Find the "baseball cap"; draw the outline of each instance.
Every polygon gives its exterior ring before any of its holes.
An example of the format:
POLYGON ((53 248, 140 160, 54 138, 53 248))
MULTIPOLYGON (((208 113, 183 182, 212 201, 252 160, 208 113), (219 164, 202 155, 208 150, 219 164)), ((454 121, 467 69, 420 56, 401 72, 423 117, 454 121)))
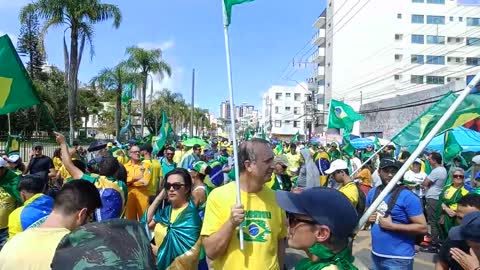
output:
POLYGON ((416 158, 413 163, 417 163, 422 164, 422 160, 420 158, 416 158))
POLYGON ((193 163, 191 167, 190 166, 190 170, 197 172, 204 175, 208 175, 211 169, 206 162, 200 161, 196 161, 198 162, 193 163))
POLYGON ((452 240, 470 240, 476 242, 480 242, 480 212, 473 212, 464 216, 461 225, 451 228, 449 232, 449 238, 452 240))
POLYGON ((324 172, 327 174, 331 174, 337 170, 348 169, 348 165, 347 162, 343 161, 344 160, 337 159, 330 164, 330 168, 324 172))
POLYGON ((317 223, 328 226, 334 236, 345 237, 352 236, 359 219, 358 215, 356 210, 345 195, 339 191, 334 189, 322 187, 315 187, 306 190, 300 193, 295 193, 284 191, 276 191, 275 195, 278 205, 287 212, 295 214, 299 214, 306 215, 314 219, 317 223))
POLYGON ((43 145, 39 142, 37 142, 33 144, 33 149, 38 149, 36 148, 43 149, 43 145))
POLYGON ((379 164, 380 169, 386 168, 389 167, 394 167, 398 169, 400 169, 401 168, 403 164, 400 162, 392 158, 383 158, 380 162, 380 166, 379 164))
POLYGON ((472 158, 472 163, 473 161, 476 165, 480 165, 480 155, 477 155, 472 158))
POLYGON ((279 155, 274 158, 274 162, 275 164, 278 163, 282 165, 283 166, 287 166, 288 168, 289 164, 288 159, 285 155, 279 155))
POLYGON ((6 161, 12 163, 14 163, 18 161, 20 157, 18 154, 11 154, 6 161))
POLYGON ((8 166, 7 161, 0 157, 0 167, 7 167, 8 166))
POLYGON ((213 157, 214 156, 214 152, 210 150, 206 149, 205 151, 204 149, 204 156, 209 157, 213 157))

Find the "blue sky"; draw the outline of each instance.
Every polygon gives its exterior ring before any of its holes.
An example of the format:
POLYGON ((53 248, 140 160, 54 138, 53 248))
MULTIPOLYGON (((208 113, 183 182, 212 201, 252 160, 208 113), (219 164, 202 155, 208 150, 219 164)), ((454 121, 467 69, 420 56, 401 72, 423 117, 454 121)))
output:
MULTIPOLYGON (((159 90, 165 87, 182 94, 188 102, 191 98, 191 69, 196 68, 196 82, 195 105, 206 108, 218 116, 220 102, 228 98, 228 93, 221 0, 193 0, 183 1, 147 0, 125 1, 103 0, 104 3, 117 4, 122 12, 123 20, 119 29, 113 29, 111 22, 95 25, 95 56, 91 61, 87 51, 80 67, 79 79, 83 82, 87 82, 103 68, 113 66, 125 58, 124 52, 127 46, 138 45, 147 48, 163 48, 165 60, 173 66, 173 76, 161 82, 154 81, 154 89, 159 90)), ((230 32, 233 74, 236 104, 246 102, 257 106, 261 105, 261 94, 273 85, 293 85, 291 81, 282 80, 282 72, 289 75, 295 71, 291 66, 284 72, 287 65, 293 57, 311 38, 315 32, 312 25, 323 9, 325 5, 323 0, 258 0, 234 7, 230 32)), ((0 34, 6 33, 13 36, 14 42, 20 28, 18 14, 21 7, 31 1, 25 0, 0 0, 0 34)), ((54 28, 49 31, 45 41, 49 64, 63 68, 62 28, 54 28)), ((300 81, 304 81, 312 69, 298 69, 291 78, 300 81)), ((307 55, 300 59, 311 47, 310 44, 296 56, 297 60, 307 60, 307 55)))

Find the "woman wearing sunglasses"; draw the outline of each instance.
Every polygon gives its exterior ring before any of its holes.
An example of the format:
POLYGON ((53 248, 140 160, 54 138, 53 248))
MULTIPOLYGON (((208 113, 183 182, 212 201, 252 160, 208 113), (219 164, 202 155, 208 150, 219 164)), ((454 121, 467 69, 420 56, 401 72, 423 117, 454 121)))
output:
POLYGON ((176 168, 165 175, 165 182, 163 191, 158 195, 146 213, 146 218, 141 220, 154 230, 154 239, 155 245, 151 245, 157 260, 157 269, 197 269, 199 261, 199 257, 201 244, 199 237, 202 224, 197 208, 191 199, 192 179, 188 171, 182 168, 176 168), (166 195, 170 204, 164 208, 158 209, 166 195))
POLYGON ((469 193, 468 190, 465 189, 464 184, 465 173, 463 169, 457 167, 451 169, 451 184, 445 186, 440 196, 440 202, 437 208, 437 218, 441 228, 440 236, 442 240, 446 239, 448 237, 448 233, 451 228, 456 225, 456 219, 457 203, 461 198, 469 193))

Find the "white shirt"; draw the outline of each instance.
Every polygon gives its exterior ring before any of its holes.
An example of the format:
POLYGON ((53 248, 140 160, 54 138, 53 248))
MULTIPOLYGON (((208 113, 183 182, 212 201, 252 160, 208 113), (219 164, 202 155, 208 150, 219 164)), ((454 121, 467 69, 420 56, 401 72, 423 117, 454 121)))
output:
POLYGON ((416 188, 413 190, 415 194, 416 194, 420 197, 424 197, 424 193, 422 187, 424 181, 427 176, 428 175, 424 172, 415 173, 414 171, 410 170, 406 172, 404 176, 404 180, 412 182, 414 182, 418 185, 420 185, 420 188, 416 188))

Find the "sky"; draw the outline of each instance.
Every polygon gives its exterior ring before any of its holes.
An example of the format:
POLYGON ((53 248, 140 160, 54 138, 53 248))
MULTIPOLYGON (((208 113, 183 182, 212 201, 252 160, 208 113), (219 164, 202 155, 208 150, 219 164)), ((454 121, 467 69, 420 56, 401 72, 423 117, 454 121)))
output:
MULTIPOLYGON (((105 0, 101 2, 118 5, 122 13, 122 21, 119 28, 115 29, 110 21, 95 25, 94 47, 95 55, 91 60, 87 49, 82 60, 78 77, 82 83, 86 83, 103 68, 112 67, 126 59, 125 47, 136 45, 149 49, 162 48, 164 60, 172 66, 173 74, 161 82, 156 75, 154 79, 154 90, 159 91, 164 88, 181 93, 187 101, 191 102, 192 69, 196 69, 195 88, 195 106, 209 109, 211 113, 218 116, 220 103, 229 98, 228 87, 221 0, 190 0, 186 1, 170 0, 148 0, 124 1, 105 0)), ((240 104, 244 102, 251 104, 260 109, 262 93, 266 91, 273 85, 295 85, 294 79, 302 83, 312 71, 312 67, 297 64, 294 68, 291 61, 305 62, 314 49, 309 43, 315 32, 312 26, 325 7, 325 0, 255 0, 254 2, 238 5, 233 8, 232 22, 229 28, 235 104, 240 104)), ((27 0, 0 0, 0 35, 7 33, 15 44, 20 30, 18 15, 21 8, 31 1, 27 0)), ((45 42, 48 63, 64 69, 62 40, 64 28, 58 27, 48 31, 45 42)))

